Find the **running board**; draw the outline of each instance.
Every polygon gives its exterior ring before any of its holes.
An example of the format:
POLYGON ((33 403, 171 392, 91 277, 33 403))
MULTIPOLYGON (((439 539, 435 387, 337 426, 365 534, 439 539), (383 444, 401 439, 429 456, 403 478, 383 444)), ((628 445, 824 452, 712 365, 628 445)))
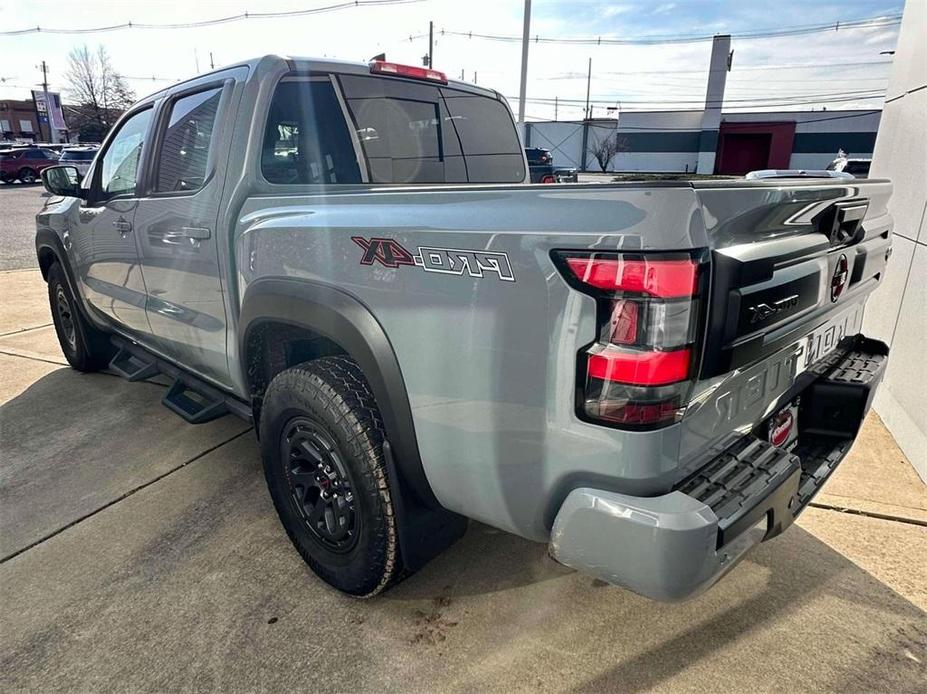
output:
POLYGON ((128 381, 142 381, 157 375, 159 371, 156 361, 144 359, 142 355, 137 355, 123 344, 109 363, 109 369, 128 381))
POLYGON ((185 377, 177 377, 162 399, 162 404, 192 424, 199 424, 211 421, 228 413, 229 409, 226 404, 225 399, 214 391, 210 393, 188 382, 185 377))
POLYGON ((119 337, 113 337, 112 341, 118 351, 109 364, 110 371, 130 381, 140 381, 162 374, 174 380, 162 399, 162 404, 189 423, 198 424, 208 422, 229 413, 238 416, 249 424, 254 424, 251 408, 239 399, 222 391, 192 374, 156 356, 138 344, 119 337))

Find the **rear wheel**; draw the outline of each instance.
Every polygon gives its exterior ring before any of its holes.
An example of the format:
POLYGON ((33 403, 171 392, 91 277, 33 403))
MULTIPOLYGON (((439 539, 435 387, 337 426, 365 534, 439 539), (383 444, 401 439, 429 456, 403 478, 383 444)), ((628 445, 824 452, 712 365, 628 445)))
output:
POLYGON ((21 183, 26 184, 34 184, 37 179, 37 175, 36 171, 28 167, 24 167, 18 172, 17 177, 21 183))
POLYGON ((384 432, 380 414, 361 370, 353 360, 341 356, 322 358, 292 367, 278 374, 269 385, 262 404, 260 426, 262 454, 266 480, 275 506, 287 534, 305 561, 320 578, 339 590, 358 597, 370 597, 382 591, 398 578, 400 561, 396 521, 383 453, 384 432))
POLYGON ((49 301, 56 333, 63 352, 69 364, 77 370, 85 372, 97 371, 107 366, 112 355, 113 349, 106 334, 89 324, 81 313, 76 300, 71 291, 61 265, 55 261, 49 269, 48 276, 49 301))

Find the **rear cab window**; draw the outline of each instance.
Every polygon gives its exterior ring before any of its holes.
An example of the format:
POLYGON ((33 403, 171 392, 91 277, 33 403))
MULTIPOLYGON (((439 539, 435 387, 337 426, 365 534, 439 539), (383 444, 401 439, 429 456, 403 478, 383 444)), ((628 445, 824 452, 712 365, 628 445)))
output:
POLYGON ((522 183, 525 176, 524 156, 510 111, 500 99, 446 86, 410 80, 356 75, 338 75, 333 81, 327 77, 282 80, 276 88, 266 127, 260 168, 269 183, 368 183, 373 184, 522 183))

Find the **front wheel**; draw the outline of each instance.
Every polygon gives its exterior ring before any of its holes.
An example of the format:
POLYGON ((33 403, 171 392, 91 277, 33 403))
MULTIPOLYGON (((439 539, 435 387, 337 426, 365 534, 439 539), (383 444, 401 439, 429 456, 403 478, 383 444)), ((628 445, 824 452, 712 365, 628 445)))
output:
POLYGON ((89 372, 101 370, 107 366, 112 355, 113 349, 106 334, 89 324, 82 314, 75 298, 71 291, 61 265, 55 261, 48 270, 48 287, 50 307, 57 336, 64 355, 70 365, 78 371, 89 372))
POLYGON ((395 514, 383 452, 384 432, 381 417, 362 371, 354 361, 344 356, 321 358, 292 367, 275 376, 266 391, 261 410, 260 435, 265 476, 276 510, 290 539, 308 565, 320 578, 339 590, 358 597, 370 597, 385 589, 398 578, 401 565, 395 514))
POLYGON ((37 181, 37 176, 36 171, 30 168, 26 167, 19 171, 17 177, 21 183, 26 184, 33 184, 37 181))

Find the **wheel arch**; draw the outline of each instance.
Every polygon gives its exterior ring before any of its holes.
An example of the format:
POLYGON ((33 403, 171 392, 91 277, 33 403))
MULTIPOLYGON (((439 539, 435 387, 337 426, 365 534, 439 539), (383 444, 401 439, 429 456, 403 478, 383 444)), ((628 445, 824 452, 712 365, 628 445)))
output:
POLYGON ((238 338, 243 382, 247 384, 251 398, 259 400, 268 381, 262 355, 268 341, 275 334, 266 330, 267 326, 283 326, 324 339, 319 355, 337 353, 335 346, 357 362, 368 381, 382 416, 388 442, 402 483, 427 508, 441 508, 427 480, 418 447, 409 399, 396 354, 383 328, 366 306, 349 294, 329 285, 303 279, 265 278, 251 282, 245 293, 240 311, 238 338))

